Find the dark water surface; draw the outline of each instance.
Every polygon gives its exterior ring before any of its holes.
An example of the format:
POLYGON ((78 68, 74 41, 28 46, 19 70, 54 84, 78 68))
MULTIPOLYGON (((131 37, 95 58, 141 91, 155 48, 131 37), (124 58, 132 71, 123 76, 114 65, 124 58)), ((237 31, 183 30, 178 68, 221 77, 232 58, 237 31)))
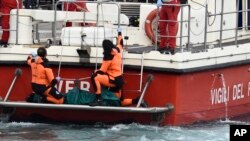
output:
POLYGON ((79 125, 69 124, 65 125, 63 124, 59 125, 51 124, 36 123, 22 122, 16 122, 4 123, 0 122, 0 141, 11 141, 28 140, 61 141, 121 141, 229 141, 229 125, 232 124, 250 124, 250 123, 246 122, 230 121, 214 121, 216 122, 204 123, 197 124, 186 126, 167 126, 161 127, 144 125, 136 124, 136 123, 127 125, 123 124, 119 124, 110 126, 100 125, 79 125))

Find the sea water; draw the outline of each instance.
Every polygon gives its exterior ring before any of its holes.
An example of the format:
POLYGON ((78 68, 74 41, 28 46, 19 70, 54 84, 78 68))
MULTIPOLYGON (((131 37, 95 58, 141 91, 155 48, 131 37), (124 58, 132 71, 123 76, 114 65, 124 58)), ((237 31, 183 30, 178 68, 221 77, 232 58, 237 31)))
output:
POLYGON ((202 123, 185 126, 165 126, 161 127, 157 126, 142 125, 134 123, 132 124, 102 125, 103 124, 89 125, 61 124, 48 124, 40 123, 18 122, 14 122, 4 123, 0 122, 0 141, 14 141, 25 140, 33 141, 31 140, 58 141, 122 141, 229 141, 229 130, 230 124, 245 124, 249 125, 249 122, 227 121, 214 121, 216 122, 202 123))

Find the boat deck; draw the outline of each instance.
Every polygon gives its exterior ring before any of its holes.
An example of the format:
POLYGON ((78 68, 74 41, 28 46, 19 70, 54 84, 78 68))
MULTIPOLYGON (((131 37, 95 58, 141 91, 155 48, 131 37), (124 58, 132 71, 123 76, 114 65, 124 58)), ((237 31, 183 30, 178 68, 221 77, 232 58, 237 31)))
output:
MULTIPOLYGON (((215 44, 207 44, 206 47, 206 49, 205 48, 204 49, 204 44, 194 44, 190 45, 189 49, 187 46, 182 48, 182 49, 179 47, 176 48, 176 52, 178 53, 191 51, 189 52, 194 53, 198 53, 203 52, 207 51, 205 50, 210 48, 223 48, 228 47, 234 45, 235 45, 236 42, 234 41, 229 41, 231 42, 222 43, 222 47, 220 47, 219 43, 215 44)), ((136 46, 128 46, 127 49, 128 47, 128 52, 131 53, 142 54, 144 52, 149 52, 155 50, 155 46, 151 45, 153 46, 148 46, 144 47, 146 46, 134 45, 136 46)), ((248 38, 249 39, 245 39, 237 40, 237 45, 246 44, 246 43, 250 43, 250 39, 248 38)))

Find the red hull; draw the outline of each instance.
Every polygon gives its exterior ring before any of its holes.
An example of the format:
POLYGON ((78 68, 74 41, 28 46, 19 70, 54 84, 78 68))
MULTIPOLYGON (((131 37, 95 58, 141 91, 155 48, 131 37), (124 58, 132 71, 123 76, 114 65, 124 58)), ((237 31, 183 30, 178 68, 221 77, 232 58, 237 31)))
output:
MULTIPOLYGON (((223 119, 238 116, 245 114, 250 113, 250 86, 250 75, 248 71, 249 65, 242 66, 236 66, 228 68, 198 72, 179 74, 173 74, 166 72, 152 72, 154 78, 146 92, 145 99, 150 107, 161 107, 166 106, 167 103, 172 103, 174 106, 174 111, 166 116, 162 124, 167 125, 176 125, 189 124, 201 121, 208 121, 218 119, 223 119), (226 87, 227 92, 224 91, 226 87)), ((121 113, 117 112, 113 113, 107 112, 93 112, 85 111, 80 114, 73 110, 74 111, 66 110, 68 111, 54 110, 52 113, 51 110, 31 109, 26 109, 18 108, 11 118, 23 120, 27 117, 32 117, 31 115, 38 114, 52 120, 68 121, 83 122, 81 121, 89 122, 100 121, 108 123, 113 123, 121 121, 130 121, 139 122, 145 124, 149 124, 152 119, 151 115, 145 116, 144 114, 126 113, 121 113)), ((22 75, 17 80, 10 95, 9 100, 14 101, 23 101, 27 95, 31 92, 30 81, 30 68, 26 67, 20 67, 22 70, 22 75)), ((1 71, 0 76, 1 80, 0 85, 1 89, 0 96, 4 98, 13 79, 16 67, 10 66, 0 66, 1 71)), ((89 77, 94 68, 73 68, 62 68, 60 74, 61 77, 66 78, 78 78, 89 77)), ((140 72, 132 71, 126 71, 127 75, 125 75, 126 82, 124 90, 139 89, 139 76, 128 75, 128 74, 140 72)), ((125 91, 125 97, 136 97, 140 93, 135 91, 125 91)), ((64 80, 62 92, 74 86, 69 82, 66 84, 64 80)), ((144 72, 144 83, 149 72, 144 72)), ((88 87, 89 83, 87 82, 82 84, 82 87, 88 87)), ((57 71, 55 67, 55 75, 57 71)))
MULTIPOLYGON (((100 123, 111 124, 124 123, 128 123, 137 122, 143 124, 154 124, 154 119, 152 119, 150 114, 132 113, 105 111, 107 112, 95 111, 85 111, 71 110, 65 109, 61 110, 45 109, 36 109, 38 108, 31 109, 23 108, 19 108, 19 109, 15 111, 15 113, 10 120, 15 121, 21 121, 50 122, 71 123, 89 124, 100 123)), ((155 124, 158 124, 157 120, 156 122, 155 120, 155 124)))

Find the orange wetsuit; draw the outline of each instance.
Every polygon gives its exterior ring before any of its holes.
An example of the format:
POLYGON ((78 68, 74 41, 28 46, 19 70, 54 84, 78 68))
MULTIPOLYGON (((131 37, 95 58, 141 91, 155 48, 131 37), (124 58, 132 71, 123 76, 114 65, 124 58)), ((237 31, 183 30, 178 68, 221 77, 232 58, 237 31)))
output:
POLYGON ((92 81, 94 88, 95 92, 97 95, 101 94, 101 86, 105 86, 110 88, 111 89, 112 87, 112 91, 116 93, 116 94, 120 99, 121 95, 121 88, 123 84, 122 69, 121 64, 122 66, 122 58, 121 50, 117 47, 109 40, 104 40, 103 43, 103 53, 104 55, 102 64, 99 70, 95 71, 95 72, 92 76, 92 81))
MULTIPOLYGON (((122 107, 123 106, 127 106, 133 104, 137 104, 138 100, 138 98, 134 99, 128 98, 124 99, 121 93, 122 87, 124 83, 122 73, 122 61, 123 41, 121 33, 122 32, 118 32, 118 34, 116 46, 114 46, 112 42, 108 40, 104 40, 103 43, 104 55, 102 64, 99 70, 96 71, 91 77, 95 92, 98 96, 96 97, 100 97, 101 91, 101 86, 104 86, 109 87, 109 90, 115 93, 118 98, 120 98, 122 107)), ((93 106, 97 104, 91 104, 93 106)))
MULTIPOLYGON (((97 75, 94 79, 96 85, 97 91, 96 89, 96 94, 101 94, 101 85, 109 87, 115 87, 117 86, 116 82, 118 79, 122 79, 121 62, 122 61, 121 54, 117 53, 117 52, 112 50, 111 55, 110 57, 104 58, 100 69, 97 72, 96 70, 97 75)), ((118 97, 120 97, 119 94, 118 97)), ((121 83, 123 83, 122 81, 121 83)))
POLYGON ((32 73, 32 88, 35 93, 41 95, 41 96, 45 96, 47 101, 57 104, 62 104, 64 100, 63 99, 63 95, 59 92, 57 90, 54 86, 56 83, 57 82, 55 78, 54 80, 54 76, 51 68, 48 68, 48 64, 47 66, 48 60, 45 58, 43 58, 38 56, 34 58, 33 58, 30 56, 27 61, 28 65, 30 65, 32 73))
POLYGON ((131 99, 124 99, 121 94, 121 90, 124 82, 123 83, 122 68, 122 57, 123 45, 123 41, 121 33, 119 33, 117 39, 117 43, 116 48, 114 45, 113 47, 110 54, 106 54, 104 49, 104 56, 102 64, 100 68, 100 69, 95 72, 94 82, 94 86, 96 90, 96 94, 101 94, 101 86, 104 86, 109 87, 109 90, 115 92, 116 96, 119 98, 121 98, 121 105, 123 106, 127 106, 133 104, 135 100, 131 99))

